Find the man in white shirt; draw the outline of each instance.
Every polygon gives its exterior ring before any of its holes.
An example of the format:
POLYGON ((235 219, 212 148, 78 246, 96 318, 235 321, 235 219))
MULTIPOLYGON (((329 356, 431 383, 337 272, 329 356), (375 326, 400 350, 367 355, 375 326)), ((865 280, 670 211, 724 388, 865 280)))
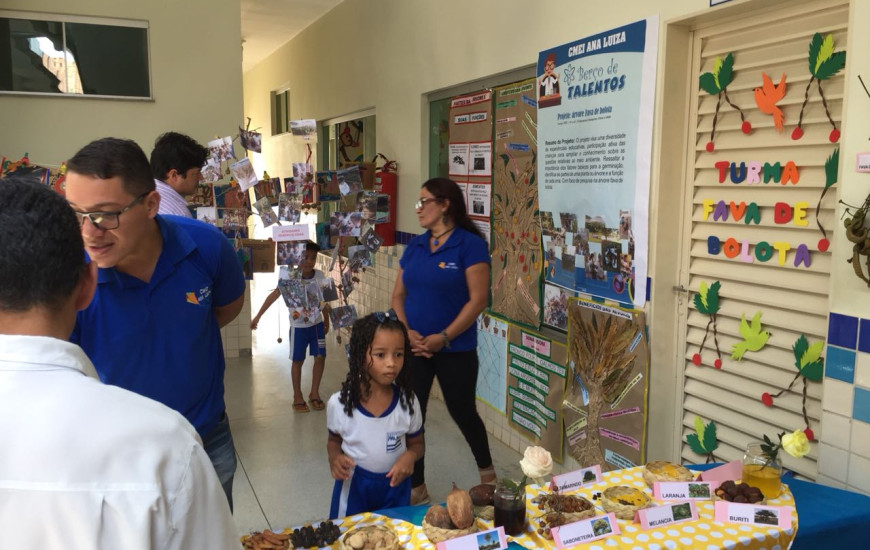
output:
MULTIPOLYGON (((90 304, 97 282, 97 262, 86 264, 79 220, 65 200, 42 185, 11 179, 0 182, 0 411, 0 548, 40 548, 137 550, 150 549, 239 549, 236 529, 221 484, 192 426, 180 414, 157 402, 85 375, 95 369, 80 347, 67 341, 76 321, 76 312, 90 304)), ((89 212, 78 215, 97 223, 109 223, 124 212, 89 212)))
POLYGON ((188 136, 174 132, 167 132, 157 138, 150 159, 150 163, 157 191, 161 198, 158 213, 164 215, 174 215, 192 218, 185 196, 193 194, 202 178, 201 169, 208 156, 208 150, 188 136))

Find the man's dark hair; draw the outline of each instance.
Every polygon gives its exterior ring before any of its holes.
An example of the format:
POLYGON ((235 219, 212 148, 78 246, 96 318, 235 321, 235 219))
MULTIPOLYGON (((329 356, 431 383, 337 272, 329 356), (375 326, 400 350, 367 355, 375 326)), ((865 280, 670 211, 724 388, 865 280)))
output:
POLYGON ((170 170, 175 169, 183 176, 192 168, 197 168, 203 166, 209 154, 208 150, 190 137, 176 132, 167 132, 157 137, 150 158, 151 171, 154 178, 163 181, 170 170))
POLYGON ((311 251, 319 252, 321 251, 321 247, 316 243, 312 241, 306 241, 305 246, 305 250, 306 252, 311 251))
POLYGON ((137 197, 149 191, 154 191, 155 187, 147 157, 135 141, 115 138, 103 138, 90 143, 78 151, 66 164, 67 170, 82 175, 96 177, 100 179, 108 179, 120 177, 124 191, 133 197, 137 197))
POLYGON ((80 226, 72 209, 62 197, 43 185, 12 176, 0 180, 0 266, 0 310, 11 312, 25 312, 36 307, 45 307, 51 310, 61 307, 72 294, 79 282, 86 264, 80 226))

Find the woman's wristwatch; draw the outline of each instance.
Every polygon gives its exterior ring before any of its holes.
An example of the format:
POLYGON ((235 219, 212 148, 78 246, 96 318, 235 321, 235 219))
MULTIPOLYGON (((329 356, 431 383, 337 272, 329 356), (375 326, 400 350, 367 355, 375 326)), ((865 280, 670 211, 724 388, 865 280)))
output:
POLYGON ((447 334, 446 330, 442 330, 440 333, 444 341, 444 345, 442 346, 446 349, 450 349, 450 339, 447 334))

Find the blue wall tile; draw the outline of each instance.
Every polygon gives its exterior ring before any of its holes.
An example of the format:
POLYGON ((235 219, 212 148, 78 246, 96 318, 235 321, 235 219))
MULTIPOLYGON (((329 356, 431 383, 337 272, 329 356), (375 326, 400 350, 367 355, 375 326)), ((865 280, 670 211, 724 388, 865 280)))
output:
POLYGON ((831 313, 829 320, 829 328, 827 342, 834 345, 854 350, 856 349, 858 328, 858 318, 846 315, 831 313))
POLYGON ((861 421, 870 423, 870 390, 859 387, 855 387, 853 410, 853 418, 861 421))
POLYGON ((836 347, 828 345, 825 360, 825 376, 849 383, 853 383, 856 357, 856 351, 836 347))
POLYGON ((866 319, 861 319, 860 324, 859 333, 859 337, 858 346, 859 350, 866 352, 870 352, 870 320, 866 319))

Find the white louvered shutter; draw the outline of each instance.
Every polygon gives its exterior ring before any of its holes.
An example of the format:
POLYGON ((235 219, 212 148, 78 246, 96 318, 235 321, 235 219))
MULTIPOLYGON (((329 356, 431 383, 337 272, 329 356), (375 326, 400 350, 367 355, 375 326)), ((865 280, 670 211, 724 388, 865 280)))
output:
MULTIPOLYGON (((792 140, 809 78, 808 51, 813 33, 834 34, 835 51, 845 50, 849 3, 841 0, 791 6, 787 4, 736 20, 693 29, 693 88, 690 127, 695 129, 687 157, 693 164, 686 167, 688 193, 682 275, 689 288, 687 326, 680 327, 684 364, 682 459, 687 462, 704 462, 685 442, 686 434, 693 433, 695 415, 717 424, 719 443, 716 458, 724 461, 740 459, 748 442, 805 427, 801 411, 802 377, 768 409, 759 399, 765 391, 773 394, 788 386, 797 371, 791 346, 802 332, 812 343, 826 338, 831 262, 845 260, 842 251, 819 252, 816 247, 821 235, 816 224, 815 206, 825 185, 824 162, 836 147, 828 139, 831 128, 815 81, 803 117, 803 139, 792 140), (718 182, 717 161, 785 163, 791 159, 798 167, 801 179, 797 185, 773 183, 750 185, 718 182), (713 70, 715 57, 723 58, 730 52, 734 57, 734 79, 727 89, 730 100, 742 109, 753 128, 750 135, 742 134, 740 115, 723 100, 720 106, 713 154, 706 151, 718 99, 698 88, 698 75, 713 70), (776 250, 771 261, 747 263, 707 252, 707 237, 717 235, 723 244, 730 237, 750 243, 784 241, 793 244, 782 267, 778 264, 776 250), (695 310, 692 298, 703 282, 711 283, 721 281, 718 338, 723 364, 721 371, 712 367, 715 356, 712 327, 699 368, 690 361, 702 342, 709 317, 695 310), (775 130, 772 116, 762 113, 756 105, 753 90, 761 85, 763 71, 778 85, 782 72, 787 74, 787 94, 778 104, 785 114, 785 128, 781 134, 775 130), (738 327, 742 313, 749 319, 760 309, 764 329, 773 333, 766 347, 758 352, 747 352, 741 362, 730 360, 732 345, 741 340, 738 327), (761 223, 746 225, 743 220, 713 221, 713 216, 703 220, 703 200, 755 203, 760 207, 761 223), (806 227, 774 224, 774 204, 781 201, 793 205, 801 201, 808 203, 806 227), (805 243, 810 251, 811 267, 794 267, 795 247, 805 243)), ((839 129, 844 86, 843 71, 821 83, 830 113, 839 129)), ((815 443, 809 456, 799 460, 782 453, 785 466, 806 477, 816 478, 818 453, 815 443)), ((806 410, 818 440, 822 383, 809 382, 806 410)), ((837 186, 830 189, 822 204, 820 219, 832 238, 837 186)))

